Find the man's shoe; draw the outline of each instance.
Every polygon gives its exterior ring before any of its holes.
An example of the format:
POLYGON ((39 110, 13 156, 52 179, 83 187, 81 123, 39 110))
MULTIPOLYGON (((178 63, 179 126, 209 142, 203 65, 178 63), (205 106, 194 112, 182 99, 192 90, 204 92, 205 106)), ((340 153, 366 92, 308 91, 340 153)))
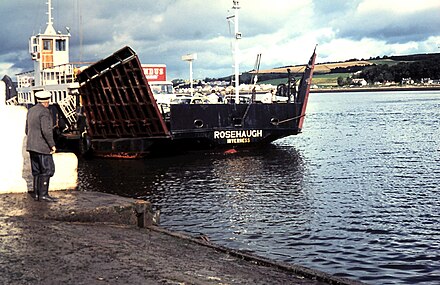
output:
POLYGON ((49 202, 58 202, 58 200, 57 199, 52 197, 48 195, 43 195, 45 196, 40 196, 39 199, 40 201, 49 202))
POLYGON ((39 179, 39 200, 46 202, 57 202, 57 199, 53 198, 54 197, 49 196, 48 191, 49 187, 49 183, 50 177, 48 176, 40 176, 39 179))

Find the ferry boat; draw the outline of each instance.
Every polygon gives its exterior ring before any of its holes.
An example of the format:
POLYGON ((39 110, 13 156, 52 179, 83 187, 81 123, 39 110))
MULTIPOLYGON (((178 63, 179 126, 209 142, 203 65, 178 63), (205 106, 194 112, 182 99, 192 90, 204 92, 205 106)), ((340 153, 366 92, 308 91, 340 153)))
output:
POLYGON ((238 41, 242 38, 238 28, 238 19, 239 1, 233 1, 234 15, 227 18, 233 20, 235 28, 235 95, 221 103, 209 103, 202 101, 197 104, 170 104, 166 113, 159 109, 148 83, 142 71, 142 67, 134 50, 127 46, 117 51, 108 57, 90 66, 78 74, 79 90, 84 113, 87 119, 87 144, 94 155, 116 157, 140 157, 145 155, 186 150, 219 149, 232 149, 263 145, 284 137, 297 134, 302 131, 314 68, 316 55, 314 50, 297 87, 295 80, 291 80, 290 72, 288 82, 277 89, 276 99, 269 103, 257 102, 253 96, 244 96, 239 93, 238 41))
POLYGON ((289 72, 288 83, 278 86, 276 96, 269 102, 262 102, 255 99, 256 96, 239 94, 238 41, 242 38, 238 28, 238 19, 239 1, 233 1, 234 15, 227 18, 234 21, 235 73, 235 93, 221 102, 214 103, 203 100, 178 100, 168 106, 159 108, 137 55, 133 49, 127 46, 120 49, 109 56, 87 67, 79 67, 69 62, 69 43, 70 33, 64 34, 54 31, 51 13, 51 1, 48 0, 48 24, 44 33, 31 37, 29 45, 35 70, 17 75, 18 87, 17 104, 34 104, 34 95, 36 91, 46 90, 52 93, 52 105, 57 118, 59 148, 77 146, 79 153, 105 157, 133 158, 174 153, 187 150, 232 149, 265 145, 280 138, 301 133, 303 126, 316 56, 314 50, 298 85, 289 72), (187 102, 192 104, 177 104, 187 102))

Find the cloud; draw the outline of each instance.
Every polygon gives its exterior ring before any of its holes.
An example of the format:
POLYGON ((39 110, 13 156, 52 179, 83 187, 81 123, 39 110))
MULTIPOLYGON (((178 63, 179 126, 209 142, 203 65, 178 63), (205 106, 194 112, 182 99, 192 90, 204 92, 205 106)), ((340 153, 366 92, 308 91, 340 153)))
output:
POLYGON ((438 27, 440 23, 439 10, 440 12, 440 1, 425 0, 419 1, 409 4, 405 2, 394 0, 385 1, 379 0, 363 0, 356 8, 352 14, 348 14, 344 17, 334 21, 333 26, 337 32, 336 36, 342 38, 348 38, 358 40, 365 38, 377 39, 391 44, 398 43, 402 44, 408 42, 425 40, 433 34, 438 33, 438 27))
MULTIPOLYGON (((438 52, 440 19, 438 15, 440 1, 422 0, 409 4, 395 0, 360 0, 346 1, 306 0, 302 1, 280 0, 240 0, 240 28, 243 38, 239 43, 241 56, 240 71, 252 70, 257 53, 262 53, 261 68, 269 68, 303 63, 307 61, 314 47, 318 43, 318 62, 344 60, 351 58, 366 58, 385 55, 430 52, 438 52)), ((188 64, 180 59, 183 54, 198 53, 198 58, 194 63, 194 76, 198 78, 227 76, 232 73, 231 37, 233 33, 233 26, 229 26, 226 17, 232 14, 232 0, 211 1, 199 0, 104 0, 84 1, 80 0, 62 1, 53 1, 53 16, 56 29, 64 32, 67 25, 71 31, 71 60, 92 62, 107 56, 126 45, 131 46, 138 54, 142 63, 165 63, 168 67, 168 78, 188 78, 188 64)), ((4 72, 13 77, 13 72, 29 70, 33 67, 27 47, 29 36, 45 30, 47 18, 46 0, 0 1, 0 15, 4 24, 0 34, 0 63, 4 72)))

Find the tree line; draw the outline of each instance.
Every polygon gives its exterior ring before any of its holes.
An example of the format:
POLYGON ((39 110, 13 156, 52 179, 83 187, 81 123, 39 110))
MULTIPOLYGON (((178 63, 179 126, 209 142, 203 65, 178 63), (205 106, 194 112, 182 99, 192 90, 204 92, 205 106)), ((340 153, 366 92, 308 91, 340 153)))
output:
POLYGON ((390 82, 401 83, 403 78, 410 78, 416 82, 421 82, 422 78, 440 79, 440 58, 436 57, 419 61, 411 62, 400 62, 394 65, 389 65, 385 64, 381 65, 373 65, 364 68, 355 78, 364 78, 368 83, 381 82, 379 83, 390 82))

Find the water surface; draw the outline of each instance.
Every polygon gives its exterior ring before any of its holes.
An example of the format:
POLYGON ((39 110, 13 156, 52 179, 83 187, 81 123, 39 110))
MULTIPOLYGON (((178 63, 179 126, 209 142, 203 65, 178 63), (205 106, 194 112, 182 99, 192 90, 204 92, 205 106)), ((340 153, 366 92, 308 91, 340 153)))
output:
POLYGON ((274 259, 303 265, 337 275, 360 280, 372 284, 438 284, 440 276, 440 92, 374 92, 358 93, 311 94, 303 133, 277 141, 267 149, 241 152, 234 155, 224 155, 220 153, 193 153, 170 158, 125 161, 96 159, 79 162, 79 190, 92 190, 148 199, 161 211, 161 225, 172 230, 183 231, 192 235, 205 234, 215 243, 229 247, 248 251, 274 259))

